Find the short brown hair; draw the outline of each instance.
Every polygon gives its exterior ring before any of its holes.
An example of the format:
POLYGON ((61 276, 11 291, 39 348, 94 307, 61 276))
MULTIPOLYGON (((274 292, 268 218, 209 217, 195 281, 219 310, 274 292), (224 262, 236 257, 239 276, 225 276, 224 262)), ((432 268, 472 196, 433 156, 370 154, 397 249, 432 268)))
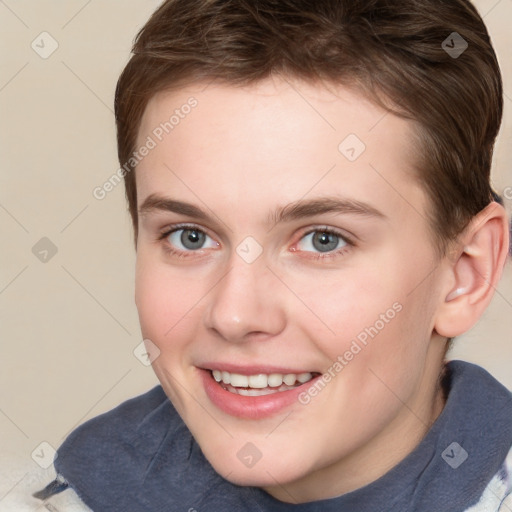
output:
MULTIPOLYGON (((417 174, 430 200, 429 223, 438 249, 443 254, 448 242, 456 237, 476 214, 493 200, 490 176, 493 147, 502 119, 503 95, 500 70, 486 27, 474 6, 467 0, 405 0, 398 2, 379 0, 167 0, 159 7, 135 38, 133 55, 119 78, 115 98, 119 162, 125 169, 134 151, 141 120, 148 102, 157 92, 198 81, 216 80, 235 85, 245 85, 265 79, 275 73, 307 80, 355 86, 375 102, 412 121, 418 127, 417 174), (459 56, 450 51, 458 42, 469 46, 459 56)), ((136 241, 138 228, 137 197, 134 171, 125 174, 126 193, 136 241)))

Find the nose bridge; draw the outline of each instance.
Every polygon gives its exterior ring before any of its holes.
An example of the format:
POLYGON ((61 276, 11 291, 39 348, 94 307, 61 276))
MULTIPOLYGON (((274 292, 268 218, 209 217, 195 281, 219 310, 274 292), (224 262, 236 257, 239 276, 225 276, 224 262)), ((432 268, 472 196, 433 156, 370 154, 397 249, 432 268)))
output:
POLYGON ((209 301, 204 320, 206 327, 214 330, 228 341, 244 341, 249 334, 261 334, 274 335, 284 328, 285 318, 283 309, 276 291, 277 286, 271 286, 272 274, 267 267, 265 260, 261 254, 254 260, 247 259, 239 247, 230 257, 228 270, 213 289, 209 301))

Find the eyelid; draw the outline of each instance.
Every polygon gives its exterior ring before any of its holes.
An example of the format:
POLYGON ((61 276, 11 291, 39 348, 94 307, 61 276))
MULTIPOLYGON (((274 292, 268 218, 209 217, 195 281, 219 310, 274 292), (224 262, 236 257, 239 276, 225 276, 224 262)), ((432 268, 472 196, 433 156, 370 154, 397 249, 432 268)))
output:
POLYGON ((324 225, 315 226, 306 228, 301 233, 299 237, 298 235, 297 241, 293 243, 295 245, 306 236, 312 233, 319 232, 333 234, 340 237, 342 239, 348 244, 346 245, 354 246, 356 237, 355 235, 349 234, 344 230, 324 225))
POLYGON ((176 231, 189 229, 194 230, 200 231, 209 236, 210 238, 215 239, 215 237, 210 234, 208 229, 193 223, 183 222, 185 223, 180 223, 167 226, 160 230, 159 229, 159 234, 158 239, 161 240, 167 237, 171 234, 176 231))

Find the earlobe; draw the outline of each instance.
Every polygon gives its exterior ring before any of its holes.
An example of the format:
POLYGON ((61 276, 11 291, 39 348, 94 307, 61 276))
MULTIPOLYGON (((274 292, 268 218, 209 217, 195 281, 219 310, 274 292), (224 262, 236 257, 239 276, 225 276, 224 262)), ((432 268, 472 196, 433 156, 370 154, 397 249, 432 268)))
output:
POLYGON ((445 337, 452 338, 458 336, 470 329, 481 316, 489 304, 501 276, 508 253, 509 241, 508 219, 504 208, 496 203, 491 203, 475 217, 460 238, 460 243, 457 257, 450 263, 448 268, 450 287, 443 292, 444 299, 439 305, 436 316, 435 331, 445 337))

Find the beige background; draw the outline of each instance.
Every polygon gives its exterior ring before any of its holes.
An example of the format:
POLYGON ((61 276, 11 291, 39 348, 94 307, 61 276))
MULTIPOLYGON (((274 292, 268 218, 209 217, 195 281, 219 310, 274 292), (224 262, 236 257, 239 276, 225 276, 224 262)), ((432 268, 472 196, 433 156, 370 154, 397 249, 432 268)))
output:
MULTIPOLYGON (((2 161, 0 189, 1 260, 0 269, 0 460, 8 460, 21 479, 34 463, 30 454, 43 441, 57 448, 67 433, 80 423, 153 386, 157 382, 150 368, 143 366, 132 352, 141 341, 133 294, 134 252, 122 185, 100 202, 91 193, 117 170, 113 108, 113 94, 118 75, 127 60, 134 35, 159 2, 127 0, 19 0, 0 0, 0 55, 0 138, 2 161), (42 263, 31 250, 45 236, 57 247, 57 254, 42 263), (49 51, 53 42, 44 30, 58 43, 58 49, 45 60, 31 47, 32 41, 40 54, 49 51)), ((478 326, 457 341, 453 356, 481 364, 512 389, 512 272, 510 265, 489 309, 478 326)), ((493 177, 495 188, 501 192, 512 185, 512 0, 480 0, 476 3, 489 28, 502 65, 506 90, 505 121, 497 147, 493 177)), ((13 485, 0 481, 0 502, 13 485)), ((512 200, 508 200, 507 211, 512 212, 512 200)))

